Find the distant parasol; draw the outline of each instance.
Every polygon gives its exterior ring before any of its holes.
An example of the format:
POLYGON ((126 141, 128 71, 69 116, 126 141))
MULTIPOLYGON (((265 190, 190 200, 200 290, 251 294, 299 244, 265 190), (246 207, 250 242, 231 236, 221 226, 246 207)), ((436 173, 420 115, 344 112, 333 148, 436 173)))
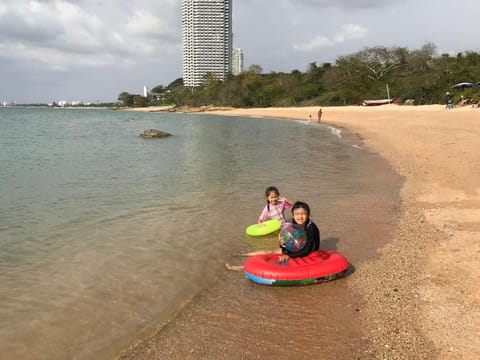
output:
POLYGON ((457 89, 471 88, 471 87, 475 86, 475 84, 470 82, 461 82, 452 86, 452 88, 457 89))

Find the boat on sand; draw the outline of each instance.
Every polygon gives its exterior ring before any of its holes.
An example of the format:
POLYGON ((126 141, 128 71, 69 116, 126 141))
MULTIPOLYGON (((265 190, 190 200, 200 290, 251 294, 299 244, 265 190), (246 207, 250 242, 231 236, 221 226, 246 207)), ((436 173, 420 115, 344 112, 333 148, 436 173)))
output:
POLYGON ((376 106, 388 104, 390 104, 394 101, 391 99, 380 99, 378 100, 364 100, 363 105, 364 106, 376 106))

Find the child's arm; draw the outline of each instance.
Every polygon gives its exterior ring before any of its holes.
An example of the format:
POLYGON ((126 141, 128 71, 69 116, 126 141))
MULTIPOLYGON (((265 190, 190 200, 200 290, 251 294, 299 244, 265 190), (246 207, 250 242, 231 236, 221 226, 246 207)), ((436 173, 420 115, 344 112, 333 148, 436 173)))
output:
POLYGON ((308 227, 307 225, 307 237, 309 237, 313 238, 314 245, 313 246, 313 251, 319 250, 320 246, 320 231, 316 225, 315 225, 312 221, 308 227))
POLYGON ((270 216, 268 209, 268 206, 265 206, 265 207, 261 213, 259 217, 257 222, 260 223, 265 222, 263 221, 269 220, 270 216))
POLYGON ((285 208, 290 209, 293 205, 287 198, 283 197, 279 197, 279 200, 283 202, 286 206, 287 205, 289 206, 285 208))

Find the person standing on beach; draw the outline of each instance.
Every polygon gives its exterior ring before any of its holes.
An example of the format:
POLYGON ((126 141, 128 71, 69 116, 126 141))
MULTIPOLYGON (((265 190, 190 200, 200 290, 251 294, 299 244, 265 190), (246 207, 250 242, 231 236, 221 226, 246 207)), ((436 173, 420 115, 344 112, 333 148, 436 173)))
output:
POLYGON ((322 113, 322 109, 320 108, 318 112, 318 123, 322 122, 321 121, 322 113))
POLYGON ((453 107, 452 100, 451 96, 449 92, 446 92, 445 101, 446 105, 446 109, 452 109, 453 107))

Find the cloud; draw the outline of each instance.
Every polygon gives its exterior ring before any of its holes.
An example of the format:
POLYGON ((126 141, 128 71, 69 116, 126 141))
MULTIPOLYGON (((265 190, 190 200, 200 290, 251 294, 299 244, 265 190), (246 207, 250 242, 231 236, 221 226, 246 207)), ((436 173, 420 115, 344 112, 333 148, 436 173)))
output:
POLYGON ((340 32, 334 36, 333 41, 335 43, 340 43, 349 40, 364 38, 367 34, 367 29, 362 27, 363 26, 352 24, 346 24, 341 27, 341 32, 340 32))
POLYGON ((351 40, 363 38, 367 35, 368 30, 359 25, 351 24, 346 24, 341 26, 341 31, 336 34, 331 38, 329 38, 322 36, 317 36, 310 40, 306 42, 298 44, 294 44, 293 47, 295 50, 304 51, 312 51, 317 50, 321 48, 331 47, 344 42, 351 40))
POLYGON ((172 0, 159 1, 152 7, 147 0, 124 4, 110 0, 100 2, 91 0, 69 1, 62 0, 26 1, 14 1, 8 0, 0 6, 0 59, 29 63, 33 66, 54 69, 67 69, 76 65, 91 67, 120 66, 135 64, 140 57, 153 56, 161 51, 176 52, 182 42, 178 30, 180 24, 176 25, 171 19, 178 19, 179 3, 172 0))
POLYGON ((179 26, 175 26, 171 21, 169 17, 151 13, 145 10, 140 10, 135 12, 135 14, 129 18, 126 27, 126 31, 129 36, 145 40, 161 40, 163 45, 175 45, 180 41, 179 32, 179 26))
MULTIPOLYGON (((138 93, 145 84, 152 86, 169 83, 182 75, 182 61, 181 0, 0 0, 0 100, 7 99, 26 102, 68 97, 110 100, 123 90, 138 93)), ((334 62, 339 55, 355 52, 364 47, 378 45, 417 48, 427 42, 432 42, 445 52, 453 54, 470 49, 478 52, 478 44, 471 39, 478 39, 478 0, 465 0, 460 7, 451 7, 447 13, 433 0, 416 1, 370 0, 233 0, 233 20, 234 46, 244 48, 246 68, 251 64, 260 64, 267 71, 289 71, 300 68, 312 62, 334 62), (463 19, 454 26, 456 36, 451 36, 453 27, 448 25, 453 18, 463 19)))
POLYGON ((302 1, 294 0, 280 0, 280 3, 295 9, 313 9, 317 10, 323 8, 339 8, 345 10, 372 9, 376 9, 393 5, 397 4, 397 1, 391 0, 300 0, 302 1))
POLYGON ((297 12, 302 11, 307 13, 311 11, 321 11, 330 8, 336 8, 344 11, 361 10, 377 10, 391 6, 398 6, 398 0, 272 0, 268 1, 264 0, 241 0, 242 4, 237 5, 234 1, 234 9, 241 6, 245 6, 251 8, 256 8, 267 7, 271 11, 279 10, 281 12, 286 9, 297 12))

